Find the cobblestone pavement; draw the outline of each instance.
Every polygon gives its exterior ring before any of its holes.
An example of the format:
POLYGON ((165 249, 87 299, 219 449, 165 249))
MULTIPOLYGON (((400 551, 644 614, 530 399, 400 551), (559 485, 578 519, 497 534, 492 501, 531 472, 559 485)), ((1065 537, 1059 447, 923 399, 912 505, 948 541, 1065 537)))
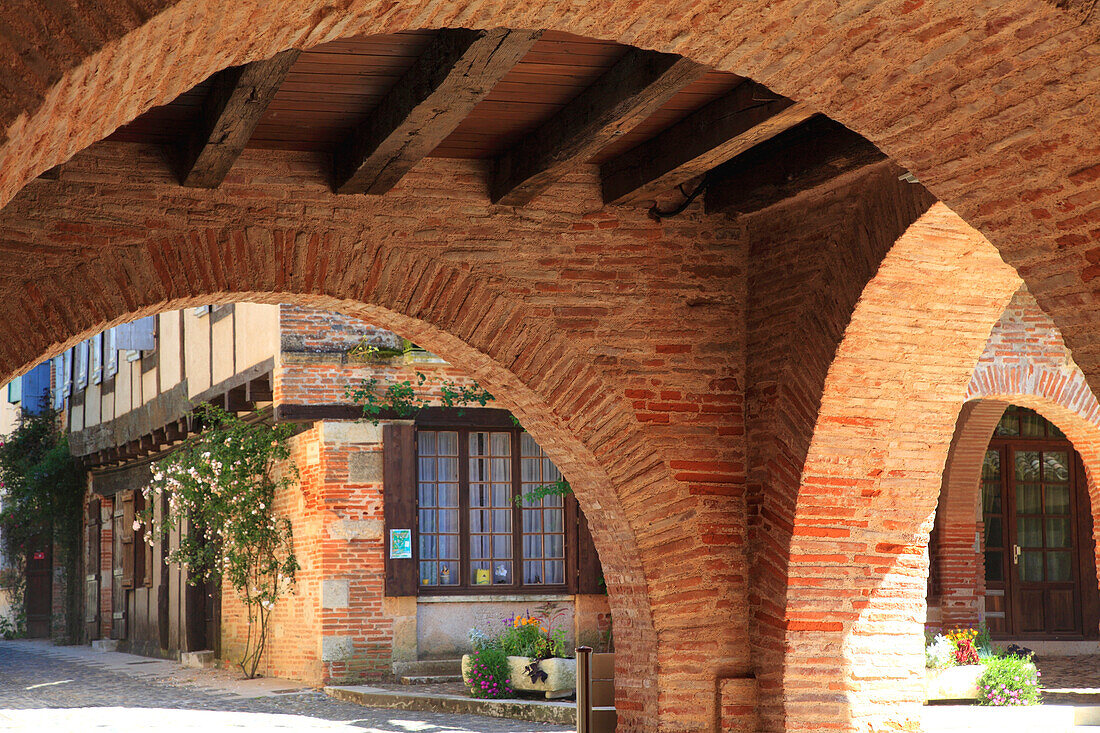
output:
POLYGON ((1040 683, 1044 704, 1081 705, 1100 705, 1100 655, 1064 656, 1037 656, 1035 660, 1040 673, 1040 683))
POLYGON ((67 731, 131 731, 146 729, 159 731, 284 730, 389 733, 515 733, 567 731, 566 727, 476 716, 378 709, 340 702, 309 688, 272 689, 272 685, 248 689, 232 684, 233 672, 182 670, 178 664, 118 654, 98 654, 85 647, 53 647, 42 642, 0 641, 0 730, 67 731))

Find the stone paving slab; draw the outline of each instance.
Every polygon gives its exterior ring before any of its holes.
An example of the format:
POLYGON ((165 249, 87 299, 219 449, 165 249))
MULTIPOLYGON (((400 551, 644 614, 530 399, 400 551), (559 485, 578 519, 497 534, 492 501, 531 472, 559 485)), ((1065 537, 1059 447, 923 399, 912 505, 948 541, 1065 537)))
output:
POLYGON ((55 647, 39 641, 0 641, 0 730, 65 731, 127 731, 141 730, 203 732, 234 730, 368 731, 375 733, 560 733, 571 729, 563 726, 470 715, 369 708, 342 702, 301 684, 278 679, 242 680, 233 671, 183 669, 178 663, 113 652, 93 652, 89 647, 55 647))
POLYGON ((369 706, 415 711, 429 711, 474 714, 572 726, 575 730, 576 720, 576 706, 574 702, 515 699, 475 699, 463 694, 451 694, 414 688, 397 689, 363 685, 359 686, 332 686, 323 688, 325 693, 337 699, 369 706))

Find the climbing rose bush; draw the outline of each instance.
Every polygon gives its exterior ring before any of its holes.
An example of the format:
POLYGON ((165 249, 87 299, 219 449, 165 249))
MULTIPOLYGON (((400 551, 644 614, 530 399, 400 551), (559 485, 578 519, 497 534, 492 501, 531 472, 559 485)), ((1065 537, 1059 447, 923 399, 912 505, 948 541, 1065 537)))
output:
POLYGON ((275 494, 296 484, 299 473, 290 458, 291 425, 268 425, 256 418, 247 421, 207 404, 198 411, 205 428, 196 437, 154 465, 151 484, 143 490, 148 508, 134 525, 147 524, 146 541, 151 545, 155 536, 164 539, 174 528, 183 528, 178 547, 169 556, 169 561, 187 567, 191 584, 219 576, 233 587, 248 611, 247 641, 238 664, 248 678, 255 677, 267 640, 269 615, 280 597, 292 590, 298 565, 294 552, 290 520, 274 515, 275 494), (168 509, 162 517, 154 508, 165 500, 168 509))

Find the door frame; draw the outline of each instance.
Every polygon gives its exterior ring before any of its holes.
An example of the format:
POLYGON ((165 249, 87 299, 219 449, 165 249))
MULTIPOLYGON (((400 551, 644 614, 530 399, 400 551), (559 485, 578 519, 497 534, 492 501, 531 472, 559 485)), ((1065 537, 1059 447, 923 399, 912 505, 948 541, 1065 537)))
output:
MULTIPOLYGON (((1002 560, 1005 630, 993 633, 994 638, 1048 640, 1080 640, 1100 638, 1100 590, 1097 585, 1092 510, 1084 469, 1080 456, 1068 439, 1024 438, 1013 436, 994 436, 986 449, 998 451, 1001 458, 1000 488, 1003 511, 1002 528, 1005 543, 1002 560), (1024 632, 1020 630, 1021 608, 1021 584, 1018 580, 1014 550, 1018 543, 1016 514, 1015 479, 1014 453, 1020 451, 1064 451, 1069 455, 1072 547, 1073 551, 1074 599, 1078 632, 1024 632)), ((991 591, 986 580, 985 594, 991 595, 991 591)), ((985 542, 983 531, 983 568, 985 542)), ((982 505, 983 526, 985 511, 982 505)))

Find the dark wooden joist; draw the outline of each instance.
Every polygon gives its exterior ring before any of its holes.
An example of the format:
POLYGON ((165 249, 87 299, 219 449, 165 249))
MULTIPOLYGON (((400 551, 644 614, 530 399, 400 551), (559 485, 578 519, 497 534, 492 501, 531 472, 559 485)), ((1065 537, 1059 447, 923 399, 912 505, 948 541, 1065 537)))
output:
POLYGON ((635 49, 631 49, 605 73, 545 123, 526 136, 495 162, 490 185, 490 198, 494 203, 522 206, 544 191, 556 180, 590 159, 616 137, 625 133, 654 113, 680 91, 706 74, 706 67, 679 56, 635 49))
POLYGON ((761 210, 826 183, 839 176, 885 160, 886 156, 869 141, 828 118, 815 117, 754 147, 711 172, 704 205, 708 213, 745 214, 761 210))
POLYGON ((437 147, 527 53, 541 35, 541 31, 497 29, 482 31, 459 29, 445 29, 438 32, 434 40, 337 152, 334 157, 334 189, 337 193, 381 195, 390 190, 413 166, 437 147))
POLYGON ((182 186, 202 188, 216 188, 223 180, 251 137, 253 132, 299 54, 298 49, 290 49, 265 60, 226 69, 215 76, 203 107, 202 118, 195 133, 190 136, 180 156, 178 175, 182 186))
POLYGON ((251 404, 247 399, 247 384, 243 384, 226 391, 225 398, 224 409, 230 413, 240 413, 249 411, 253 408, 251 404))
POLYGON ((247 398, 249 402, 256 403, 269 403, 273 401, 273 390, 271 384, 271 380, 269 374, 265 376, 251 380, 247 384, 247 398))
POLYGON ((621 203, 652 198, 715 167, 806 120, 815 113, 809 107, 779 96, 748 79, 729 93, 698 110, 653 138, 599 166, 604 203, 621 203))

